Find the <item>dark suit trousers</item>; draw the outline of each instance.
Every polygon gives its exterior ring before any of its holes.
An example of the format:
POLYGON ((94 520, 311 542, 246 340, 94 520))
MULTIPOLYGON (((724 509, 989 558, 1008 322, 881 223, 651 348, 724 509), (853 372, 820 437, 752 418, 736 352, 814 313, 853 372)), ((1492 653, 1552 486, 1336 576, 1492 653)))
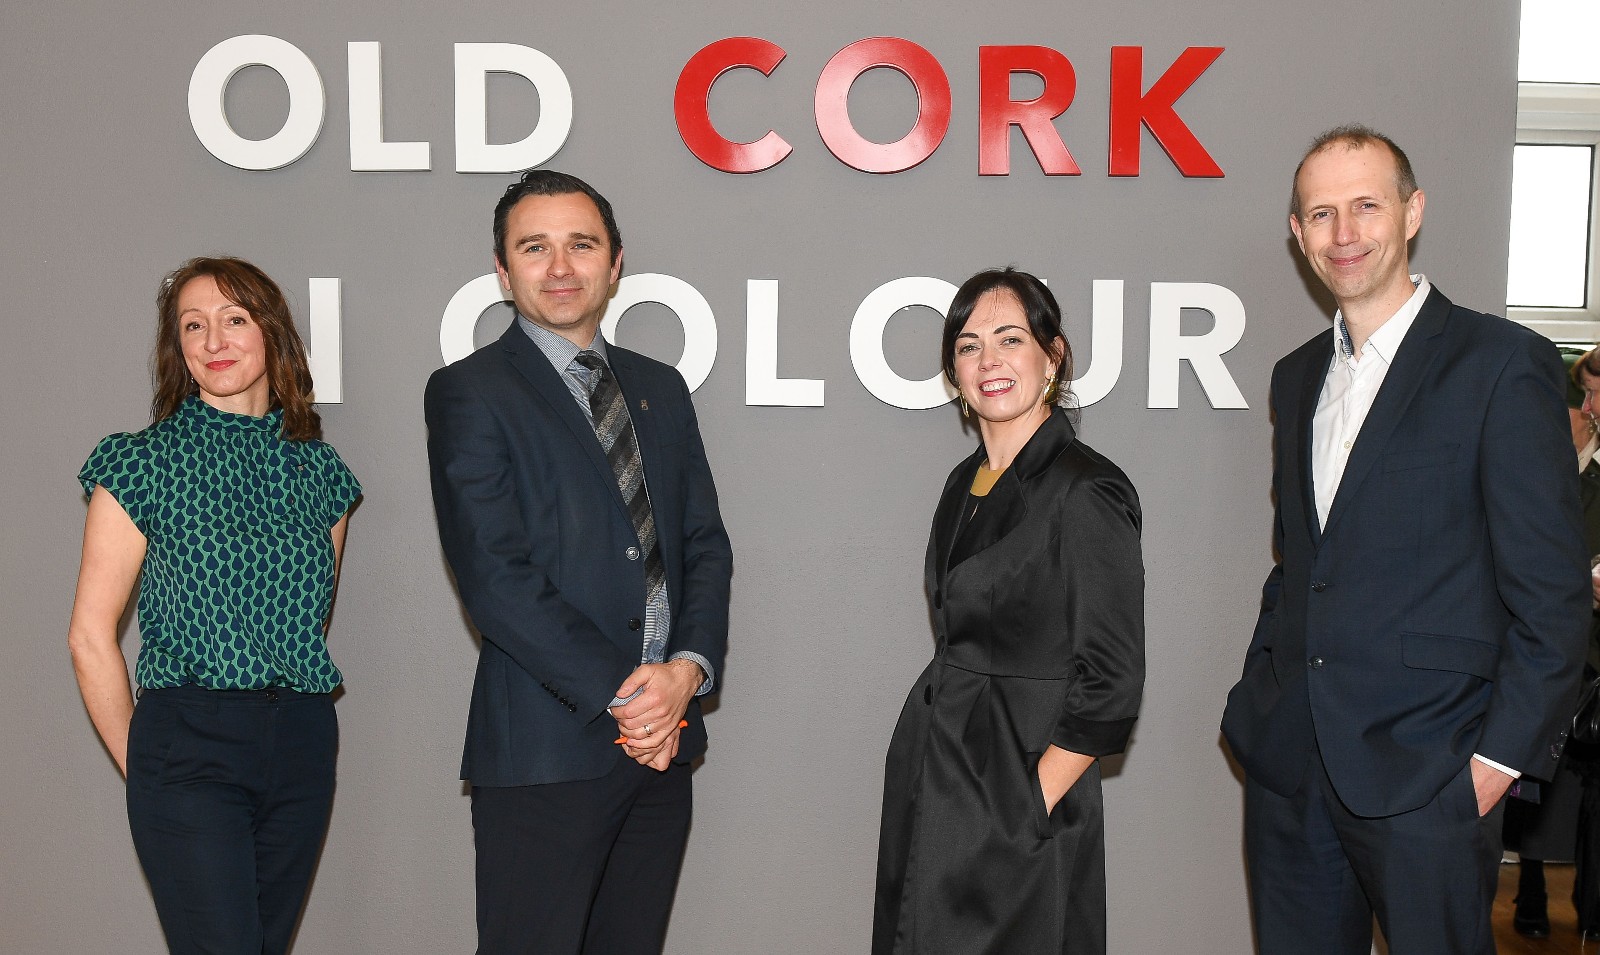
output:
POLYGON ((217 691, 187 686, 143 691, 130 724, 127 764, 127 809, 135 848, 151 889, 170 952, 183 955, 282 955, 290 946, 328 827, 334 789, 338 732, 334 706, 328 694, 302 694, 291 690, 217 691))
POLYGON ((1319 756, 1314 753, 1299 791, 1286 799, 1247 779, 1245 831, 1256 938, 1260 955, 1369 955, 1374 914, 1393 955, 1494 955, 1490 912, 1497 885, 1503 803, 1480 819, 1468 764, 1428 805, 1399 815, 1373 818, 1355 816, 1338 800, 1319 756))
POLYGON ((662 773, 624 757, 608 775, 596 779, 515 787, 472 787, 472 810, 476 848, 478 955, 644 955, 661 951, 686 843, 692 807, 691 769, 677 763, 662 773))

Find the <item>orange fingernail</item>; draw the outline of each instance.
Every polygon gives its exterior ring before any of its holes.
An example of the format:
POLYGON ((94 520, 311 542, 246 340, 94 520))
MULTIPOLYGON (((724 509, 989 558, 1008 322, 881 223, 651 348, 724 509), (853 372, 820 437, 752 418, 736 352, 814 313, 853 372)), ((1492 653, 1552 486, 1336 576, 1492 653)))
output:
POLYGON ((614 739, 614 744, 623 744, 626 742, 626 738, 625 736, 619 737, 615 740, 614 739))

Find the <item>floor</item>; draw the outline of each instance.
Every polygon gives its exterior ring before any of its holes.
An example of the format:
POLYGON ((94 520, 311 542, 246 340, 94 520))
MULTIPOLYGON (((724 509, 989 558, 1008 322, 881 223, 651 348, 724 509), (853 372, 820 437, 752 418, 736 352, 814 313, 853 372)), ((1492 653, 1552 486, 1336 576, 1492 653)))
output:
POLYGON ((1500 881, 1493 912, 1493 919, 1499 955, 1600 955, 1600 942, 1583 943, 1578 935, 1575 914, 1570 902, 1573 880, 1573 867, 1569 864, 1548 863, 1545 867, 1549 901, 1548 911, 1552 927, 1550 937, 1542 939, 1530 939, 1517 934, 1511 926, 1518 878, 1518 865, 1506 863, 1500 867, 1500 881))

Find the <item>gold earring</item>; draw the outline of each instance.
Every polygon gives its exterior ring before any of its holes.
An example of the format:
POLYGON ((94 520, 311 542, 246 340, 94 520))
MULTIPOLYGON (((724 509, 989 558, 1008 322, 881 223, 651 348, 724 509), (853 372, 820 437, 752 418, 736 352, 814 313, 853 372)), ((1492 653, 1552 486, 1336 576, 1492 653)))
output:
POLYGON ((958 400, 963 418, 964 417, 970 417, 970 410, 965 400, 964 395, 958 389, 958 400))

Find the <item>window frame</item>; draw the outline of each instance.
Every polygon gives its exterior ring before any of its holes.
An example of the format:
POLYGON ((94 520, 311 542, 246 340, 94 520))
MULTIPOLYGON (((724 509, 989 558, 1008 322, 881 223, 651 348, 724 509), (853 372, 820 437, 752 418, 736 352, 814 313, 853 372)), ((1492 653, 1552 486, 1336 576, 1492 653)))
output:
POLYGON ((1558 342, 1592 344, 1600 340, 1600 261, 1596 261, 1600 243, 1600 163, 1600 84, 1572 84, 1519 82, 1516 145, 1586 145, 1594 147, 1590 175, 1590 201, 1584 308, 1507 307, 1507 316, 1558 342))

